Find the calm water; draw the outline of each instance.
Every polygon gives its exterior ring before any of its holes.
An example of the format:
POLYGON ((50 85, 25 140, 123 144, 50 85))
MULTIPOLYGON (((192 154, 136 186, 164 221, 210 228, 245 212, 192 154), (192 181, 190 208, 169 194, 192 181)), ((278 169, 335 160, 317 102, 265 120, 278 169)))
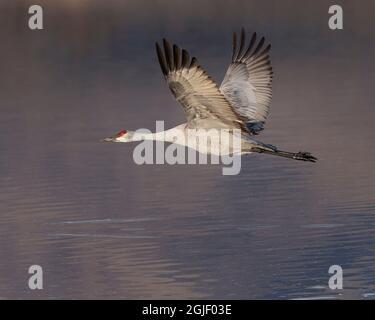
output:
POLYGON ((146 3, 121 3, 113 0, 103 9, 98 1, 87 2, 59 1, 52 5, 46 3, 45 31, 35 32, 27 30, 25 19, 28 1, 7 7, 3 4, 0 34, 3 46, 1 62, 0 97, 0 298, 119 298, 123 299, 160 298, 296 299, 305 298, 372 299, 375 295, 375 156, 373 119, 375 115, 373 85, 375 79, 373 29, 369 14, 373 9, 357 10, 353 3, 346 2, 345 30, 331 32, 327 27, 328 2, 322 0, 307 6, 298 5, 298 1, 286 1, 284 6, 275 1, 243 1, 230 12, 221 1, 213 10, 210 1, 198 14, 194 7, 177 10, 182 3, 168 4, 161 1, 151 7, 146 3), (258 154, 243 158, 241 174, 237 176, 221 176, 221 166, 189 165, 135 165, 132 158, 133 144, 100 144, 98 140, 122 129, 155 128, 155 120, 165 120, 168 127, 184 122, 184 117, 165 84, 155 58, 153 42, 167 35, 198 56, 202 65, 220 82, 230 56, 230 33, 241 25, 266 35, 273 45, 272 58, 275 71, 274 96, 270 118, 260 139, 286 150, 308 150, 320 159, 316 165, 258 154), (40 264, 44 271, 44 290, 36 292, 27 288, 28 266, 40 264), (335 263, 344 269, 344 290, 334 292, 328 288, 328 268, 335 263))

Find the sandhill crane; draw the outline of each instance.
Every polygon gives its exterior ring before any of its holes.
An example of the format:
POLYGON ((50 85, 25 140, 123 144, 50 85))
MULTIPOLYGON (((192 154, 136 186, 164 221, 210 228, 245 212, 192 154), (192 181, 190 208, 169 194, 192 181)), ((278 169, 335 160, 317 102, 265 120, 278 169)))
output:
MULTIPOLYGON (((233 50, 231 62, 220 88, 200 65, 195 57, 191 58, 186 50, 182 50, 176 45, 171 46, 167 40, 163 39, 163 49, 156 43, 157 56, 165 79, 176 100, 181 104, 185 112, 187 122, 174 128, 161 132, 145 134, 123 130, 113 137, 102 139, 106 142, 127 142, 145 140, 159 140, 175 143, 174 137, 177 132, 185 134, 189 129, 235 129, 240 131, 241 147, 241 154, 246 154, 254 152, 263 153, 304 161, 314 162, 318 160, 308 152, 288 152, 279 150, 275 146, 257 141, 252 137, 263 130, 263 126, 268 115, 272 93, 272 82, 273 74, 269 55, 270 45, 264 47, 265 41, 264 36, 257 42, 257 34, 253 34, 247 46, 245 32, 242 27, 238 46, 237 34, 233 33, 233 50)), ((202 152, 214 154, 218 152, 207 149, 202 152)), ((188 147, 195 147, 187 144, 188 147)))

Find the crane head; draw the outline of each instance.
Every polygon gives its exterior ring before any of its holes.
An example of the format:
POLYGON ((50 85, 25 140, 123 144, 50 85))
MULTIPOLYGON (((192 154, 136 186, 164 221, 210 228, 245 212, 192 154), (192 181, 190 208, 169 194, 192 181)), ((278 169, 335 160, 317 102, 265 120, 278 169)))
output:
POLYGON ((128 131, 126 130, 122 130, 112 137, 109 137, 101 140, 101 142, 125 142, 129 141, 128 138, 128 131))

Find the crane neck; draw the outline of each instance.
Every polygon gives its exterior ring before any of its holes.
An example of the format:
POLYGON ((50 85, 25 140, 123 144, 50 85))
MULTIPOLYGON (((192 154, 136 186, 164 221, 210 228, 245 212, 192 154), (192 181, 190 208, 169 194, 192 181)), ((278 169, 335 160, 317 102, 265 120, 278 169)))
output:
POLYGON ((182 126, 178 126, 176 127, 168 130, 157 132, 152 133, 150 132, 139 132, 137 131, 133 133, 132 137, 132 141, 140 141, 147 140, 158 141, 173 142, 175 141, 175 137, 179 135, 184 134, 183 128, 182 126))

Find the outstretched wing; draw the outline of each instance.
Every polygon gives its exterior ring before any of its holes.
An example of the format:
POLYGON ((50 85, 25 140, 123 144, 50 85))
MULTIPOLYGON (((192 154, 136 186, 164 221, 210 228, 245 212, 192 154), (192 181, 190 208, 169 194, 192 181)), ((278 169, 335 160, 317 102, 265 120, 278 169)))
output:
POLYGON ((157 54, 161 68, 169 87, 176 99, 182 106, 186 115, 189 128, 235 128, 240 129, 248 133, 246 125, 246 119, 236 113, 232 106, 221 92, 216 84, 201 67, 194 56, 191 60, 187 51, 179 49, 176 45, 172 46, 163 38, 163 49, 156 43, 157 54))
POLYGON ((233 50, 232 61, 228 69, 221 85, 220 90, 235 109, 237 113, 247 118, 247 127, 252 134, 257 134, 263 129, 263 125, 268 115, 272 94, 272 80, 273 74, 269 54, 271 46, 269 45, 264 48, 263 47, 265 41, 263 36, 258 43, 256 33, 253 34, 246 50, 246 45, 245 32, 242 28, 241 33, 239 46, 237 49, 237 37, 235 32, 233 35, 233 50))

